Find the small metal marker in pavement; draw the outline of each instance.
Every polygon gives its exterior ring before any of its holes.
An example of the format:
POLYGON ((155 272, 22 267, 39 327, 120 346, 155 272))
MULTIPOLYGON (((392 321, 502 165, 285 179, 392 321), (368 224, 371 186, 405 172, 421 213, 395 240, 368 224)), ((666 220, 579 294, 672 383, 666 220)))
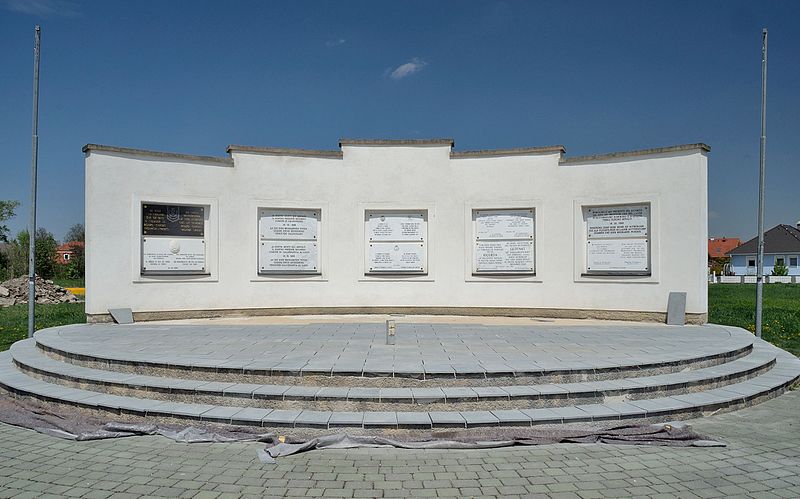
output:
POLYGON ((395 320, 386 320, 386 345, 395 345, 396 325, 395 320))

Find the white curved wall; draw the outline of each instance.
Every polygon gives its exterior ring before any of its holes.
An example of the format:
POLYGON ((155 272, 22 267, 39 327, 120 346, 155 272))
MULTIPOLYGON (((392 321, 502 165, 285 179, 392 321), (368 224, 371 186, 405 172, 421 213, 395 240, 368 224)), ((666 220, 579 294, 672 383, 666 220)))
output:
POLYGON ((86 162, 87 314, 105 314, 108 308, 131 307, 135 312, 154 311, 302 307, 485 307, 665 312, 669 291, 687 291, 687 313, 706 314, 707 158, 702 148, 592 161, 559 163, 560 152, 452 158, 449 144, 421 145, 343 145, 343 158, 308 157, 232 151, 233 166, 190 159, 88 148, 86 162), (139 276, 141 202, 204 204, 209 207, 206 230, 209 277, 139 276), (651 276, 585 277, 583 205, 644 202, 651 204, 651 276), (313 208, 322 210, 320 276, 274 277, 257 275, 257 207, 313 208), (536 211, 536 276, 472 276, 471 209, 534 207, 536 211), (364 271, 364 209, 428 209, 428 274, 423 276, 365 276, 364 271))

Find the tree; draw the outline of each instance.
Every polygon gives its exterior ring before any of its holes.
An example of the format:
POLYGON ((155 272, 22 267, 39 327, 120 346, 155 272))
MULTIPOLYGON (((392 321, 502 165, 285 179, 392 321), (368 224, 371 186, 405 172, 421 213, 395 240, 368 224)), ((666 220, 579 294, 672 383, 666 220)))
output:
POLYGON ((0 242, 8 242, 7 238, 9 229, 3 222, 7 221, 15 216, 15 210, 19 205, 19 201, 0 200, 0 242))
MULTIPOLYGON (((35 255, 34 255, 36 274, 45 279, 50 279, 56 274, 56 255, 57 243, 52 233, 43 228, 39 228, 36 232, 35 243, 35 255)), ((29 236, 27 231, 21 231, 13 241, 8 245, 8 273, 10 277, 18 277, 28 273, 29 236)))
POLYGON ((77 223, 72 226, 67 232, 65 236, 64 242, 75 242, 73 241, 84 242, 85 240, 85 229, 83 224, 77 223))
POLYGON ((85 263, 84 248, 80 246, 76 245, 72 247, 72 255, 67 266, 64 276, 69 279, 83 279, 85 276, 85 263))

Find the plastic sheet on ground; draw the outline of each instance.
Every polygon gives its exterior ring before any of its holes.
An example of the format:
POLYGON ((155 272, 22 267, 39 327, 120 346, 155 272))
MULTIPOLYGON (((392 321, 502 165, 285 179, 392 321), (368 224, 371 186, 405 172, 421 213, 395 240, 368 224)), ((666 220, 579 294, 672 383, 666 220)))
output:
POLYGON ((518 436, 504 439, 484 440, 473 437, 460 439, 438 439, 415 441, 402 441, 379 436, 353 436, 346 434, 329 435, 300 442, 279 442, 258 452, 259 459, 264 463, 274 463, 276 458, 313 450, 387 447, 405 449, 480 449, 565 443, 592 443, 673 446, 717 447, 725 444, 696 433, 692 430, 690 425, 678 422, 660 424, 615 426, 610 428, 582 430, 521 428, 517 430, 518 436))
POLYGON ((272 435, 263 433, 257 428, 220 425, 199 425, 195 426, 156 424, 145 422, 121 422, 98 418, 76 410, 68 409, 51 410, 49 406, 0 395, 0 422, 31 429, 41 433, 70 440, 81 441, 149 435, 160 435, 179 442, 190 443, 259 441, 272 442, 272 435))
MULTIPOLYGON (((480 449, 565 443, 587 443, 697 447, 721 446, 725 444, 694 432, 689 424, 678 422, 671 423, 598 427, 596 423, 585 428, 566 428, 555 425, 536 427, 489 427, 467 430, 417 431, 397 432, 392 437, 377 435, 328 434, 311 438, 299 436, 279 436, 272 433, 262 433, 258 427, 253 427, 198 423, 192 426, 151 423, 145 420, 132 422, 111 421, 70 409, 54 412, 46 405, 0 396, 0 421, 64 439, 83 441, 149 435, 159 435, 183 443, 220 442, 264 442, 267 448, 258 449, 257 454, 262 463, 274 463, 275 459, 313 450, 365 448, 432 449, 480 449)), ((302 436, 302 428, 293 431, 302 436)))

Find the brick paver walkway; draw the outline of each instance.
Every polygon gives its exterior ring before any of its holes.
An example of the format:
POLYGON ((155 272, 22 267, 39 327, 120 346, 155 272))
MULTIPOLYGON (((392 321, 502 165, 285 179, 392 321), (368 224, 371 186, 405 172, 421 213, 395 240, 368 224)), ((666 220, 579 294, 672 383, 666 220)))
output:
POLYGON ((478 496, 622 497, 627 496, 675 497, 800 497, 800 391, 794 391, 755 407, 693 421, 695 428, 729 444, 724 448, 683 448, 569 444, 484 451, 365 449, 317 451, 279 459, 278 465, 262 465, 256 458, 257 443, 217 444, 180 444, 161 437, 141 437, 89 442, 69 442, 0 423, 0 497, 139 497, 145 495, 174 497, 305 496, 357 497, 478 496))

